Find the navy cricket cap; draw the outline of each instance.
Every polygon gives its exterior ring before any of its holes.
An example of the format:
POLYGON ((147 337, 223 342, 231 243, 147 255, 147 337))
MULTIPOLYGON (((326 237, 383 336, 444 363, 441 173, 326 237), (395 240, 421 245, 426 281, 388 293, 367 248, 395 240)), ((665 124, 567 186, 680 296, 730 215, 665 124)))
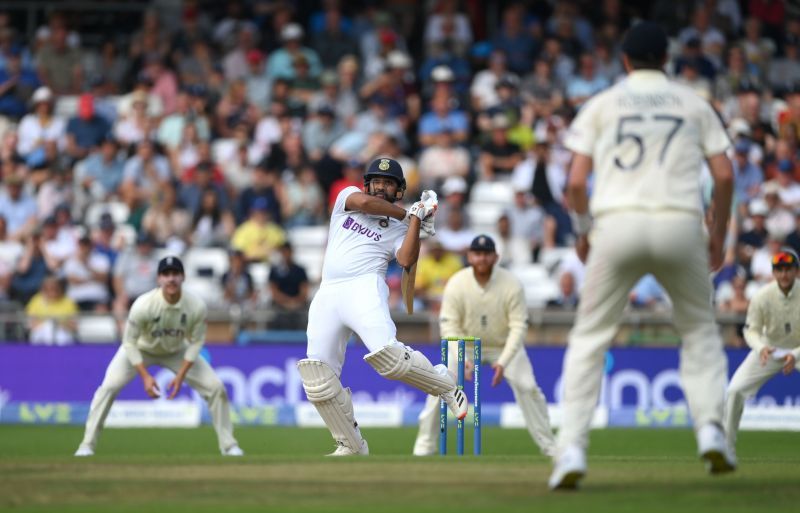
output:
POLYGON ((666 56, 668 41, 666 33, 660 25, 654 22, 648 21, 643 21, 634 25, 627 31, 622 44, 622 50, 625 55, 632 59, 650 62, 662 59, 666 56))
POLYGON ((184 269, 183 265, 181 261, 178 257, 174 256, 168 256, 161 259, 158 264, 158 269, 157 271, 159 275, 171 270, 184 274, 184 269))
POLYGON ((471 243, 469 249, 471 251, 477 251, 496 252, 495 243, 492 238, 487 235, 481 234, 474 238, 471 243))
POLYGON ((390 158, 377 158, 368 167, 366 172, 364 175, 364 186, 367 187, 371 178, 379 176, 394 178, 398 183, 399 189, 404 192, 406 188, 406 182, 401 165, 395 160, 390 158))

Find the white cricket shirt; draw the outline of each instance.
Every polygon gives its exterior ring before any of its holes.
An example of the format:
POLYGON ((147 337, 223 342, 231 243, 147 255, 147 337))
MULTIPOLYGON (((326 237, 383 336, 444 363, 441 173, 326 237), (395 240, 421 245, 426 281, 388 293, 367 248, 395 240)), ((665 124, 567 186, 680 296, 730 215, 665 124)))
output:
POLYGON ((763 347, 768 346, 791 350, 797 361, 800 361, 800 293, 797 280, 788 295, 784 295, 777 282, 773 280, 758 291, 753 297, 748 308, 744 336, 747 343, 753 350, 760 352, 763 347))
POLYGON ((624 80, 591 98, 578 113, 567 134, 565 146, 572 151, 593 158, 595 176, 589 211, 596 217, 614 210, 683 210, 702 215, 700 179, 704 159, 726 152, 731 142, 718 116, 710 105, 689 88, 669 80, 660 71, 642 70, 630 73, 624 80))
POLYGON ((143 361, 141 351, 156 355, 172 354, 184 350, 184 360, 195 361, 205 341, 206 325, 206 306, 202 300, 183 292, 178 302, 173 305, 165 300, 160 288, 156 288, 138 297, 132 305, 124 332, 122 345, 131 364, 135 366, 143 361))
POLYGON ((393 218, 375 216, 356 211, 345 211, 346 200, 352 193, 362 192, 358 187, 351 186, 342 190, 337 197, 331 216, 327 246, 324 258, 322 277, 322 283, 349 279, 369 274, 378 274, 384 277, 390 260, 395 258, 408 229, 407 225, 393 218))

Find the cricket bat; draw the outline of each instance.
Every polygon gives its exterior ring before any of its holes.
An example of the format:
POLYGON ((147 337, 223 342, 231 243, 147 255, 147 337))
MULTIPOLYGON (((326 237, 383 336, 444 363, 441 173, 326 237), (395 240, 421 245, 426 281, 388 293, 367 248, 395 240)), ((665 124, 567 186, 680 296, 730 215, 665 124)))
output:
POLYGON ((416 263, 407 269, 403 269, 401 281, 401 290, 405 306, 408 314, 412 314, 413 310, 415 291, 415 284, 417 264, 416 263))

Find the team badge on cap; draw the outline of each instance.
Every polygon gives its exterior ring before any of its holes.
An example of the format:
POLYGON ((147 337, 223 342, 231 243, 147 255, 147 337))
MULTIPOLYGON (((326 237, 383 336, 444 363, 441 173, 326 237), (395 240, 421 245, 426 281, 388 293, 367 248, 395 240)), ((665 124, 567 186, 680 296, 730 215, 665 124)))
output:
POLYGON ((389 160, 387 159, 381 159, 381 161, 378 167, 379 169, 383 171, 387 171, 389 169, 390 165, 389 160))

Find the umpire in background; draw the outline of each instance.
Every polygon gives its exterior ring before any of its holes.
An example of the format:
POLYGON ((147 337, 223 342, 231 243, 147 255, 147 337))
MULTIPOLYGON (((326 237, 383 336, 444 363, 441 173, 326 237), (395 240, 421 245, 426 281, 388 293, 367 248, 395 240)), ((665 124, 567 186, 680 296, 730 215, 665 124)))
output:
MULTIPOLYGON (((440 337, 455 337, 472 336, 481 338, 483 363, 489 363, 494 370, 491 386, 497 386, 505 377, 513 392, 531 436, 545 455, 553 456, 554 440, 549 421, 546 399, 536 382, 531 364, 524 347, 524 341, 527 330, 527 308, 522 284, 511 272, 495 265, 498 259, 494 241, 489 236, 480 235, 471 242, 467 255, 470 266, 459 271, 450 278, 444 290, 440 315, 440 337)), ((420 427, 413 453, 419 456, 436 454, 439 429, 439 399, 430 395, 420 416, 420 427)), ((455 344, 450 346, 449 369, 455 373, 457 364, 455 344)), ((465 364, 465 377, 471 378, 473 362, 468 359, 465 364)))

